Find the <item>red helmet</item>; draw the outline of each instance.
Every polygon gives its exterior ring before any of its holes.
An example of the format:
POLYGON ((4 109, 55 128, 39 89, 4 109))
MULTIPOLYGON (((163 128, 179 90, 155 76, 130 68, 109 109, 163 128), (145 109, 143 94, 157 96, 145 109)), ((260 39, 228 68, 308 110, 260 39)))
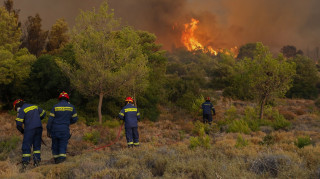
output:
POLYGON ((130 97, 128 97, 124 100, 127 102, 133 102, 133 99, 130 97))
POLYGON ((15 110, 16 105, 24 100, 20 99, 18 99, 14 101, 13 103, 13 107, 15 110))
POLYGON ((206 100, 209 101, 210 101, 210 97, 206 97, 206 100))
POLYGON ((69 101, 69 96, 66 92, 62 91, 64 92, 61 92, 58 98, 59 99, 63 97, 67 98, 69 101))

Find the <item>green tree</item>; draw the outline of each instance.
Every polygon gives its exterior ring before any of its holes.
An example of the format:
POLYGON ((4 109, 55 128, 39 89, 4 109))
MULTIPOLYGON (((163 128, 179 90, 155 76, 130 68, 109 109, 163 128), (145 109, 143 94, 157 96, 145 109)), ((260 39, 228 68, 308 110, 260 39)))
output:
POLYGON ((43 31, 41 27, 42 27, 41 23, 42 19, 41 19, 39 14, 38 13, 34 16, 36 17, 29 16, 25 24, 25 26, 23 30, 22 45, 20 46, 25 47, 29 50, 30 53, 35 55, 38 57, 44 49, 46 41, 48 35, 48 31, 43 31))
POLYGON ((249 72, 249 82, 250 90, 258 101, 260 106, 260 119, 264 118, 263 117, 263 112, 264 106, 267 100, 273 99, 275 97, 280 97, 284 96, 287 91, 289 90, 292 85, 293 77, 296 73, 295 68, 295 63, 290 63, 286 61, 282 55, 280 55, 276 58, 273 58, 271 52, 261 43, 257 43, 256 51, 258 52, 251 61, 247 59, 242 62, 246 63, 247 69, 249 72))
POLYGON ((146 56, 142 53, 142 49, 139 43, 140 38, 136 31, 129 27, 122 28, 121 30, 116 30, 119 26, 119 22, 116 18, 115 20, 113 11, 110 12, 108 5, 105 1, 100 7, 98 11, 94 9, 93 11, 81 12, 76 21, 76 24, 72 32, 71 40, 74 45, 75 58, 77 67, 73 67, 61 61, 59 61, 60 66, 67 74, 70 78, 71 84, 80 92, 88 96, 99 96, 98 112, 99 118, 99 122, 102 123, 102 116, 101 112, 102 102, 104 97, 113 95, 128 91, 136 81, 136 77, 145 77, 146 69, 147 60, 146 56))
POLYGON ((297 51, 296 47, 291 45, 287 45, 283 47, 282 47, 280 51, 286 58, 290 58, 294 57, 298 55, 303 55, 303 52, 300 50, 297 51))
POLYGON ((61 70, 58 66, 55 61, 55 57, 50 55, 42 55, 33 63, 30 74, 30 78, 27 80, 27 84, 28 88, 26 91, 28 91, 28 93, 29 99, 33 98, 35 93, 37 94, 35 99, 32 100, 35 101, 46 101, 53 98, 56 98, 57 94, 62 91, 67 90, 65 91, 70 91, 69 87, 70 83, 68 78, 63 74, 61 70))
POLYGON ((318 91, 317 84, 318 84, 320 80, 317 68, 315 63, 309 58, 304 56, 298 55, 291 60, 296 63, 296 74, 294 77, 293 85, 291 89, 287 92, 286 96, 292 98, 296 98, 315 99, 318 95, 318 91))
POLYGON ((2 7, 0 7, 0 27, 1 31, 0 36, 0 46, 5 49, 8 50, 13 53, 17 52, 20 45, 21 31, 21 30, 18 25, 16 17, 12 14, 8 13, 9 12, 2 7))
POLYGON ((63 19, 58 19, 54 25, 52 27, 50 32, 49 32, 47 45, 46 46, 46 51, 54 54, 56 51, 65 45, 66 45, 69 40, 69 35, 67 34, 68 30, 68 26, 65 20, 63 19))

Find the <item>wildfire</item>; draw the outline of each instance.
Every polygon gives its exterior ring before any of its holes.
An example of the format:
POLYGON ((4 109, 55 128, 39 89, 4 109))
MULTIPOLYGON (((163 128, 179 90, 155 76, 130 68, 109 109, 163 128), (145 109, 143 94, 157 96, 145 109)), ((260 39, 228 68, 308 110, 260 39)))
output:
POLYGON ((194 33, 194 32, 197 28, 197 25, 199 22, 200 21, 193 18, 191 19, 191 23, 187 24, 185 24, 185 29, 182 35, 181 39, 184 45, 189 51, 200 50, 204 51, 205 52, 209 52, 212 54, 218 55, 217 54, 218 52, 214 50, 211 46, 204 47, 198 40, 195 36, 194 33))

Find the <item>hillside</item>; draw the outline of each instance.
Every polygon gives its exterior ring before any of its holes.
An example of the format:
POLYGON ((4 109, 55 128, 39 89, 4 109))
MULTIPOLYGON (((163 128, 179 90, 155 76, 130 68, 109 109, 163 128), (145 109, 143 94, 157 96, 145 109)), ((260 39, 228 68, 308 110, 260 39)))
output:
POLYGON ((237 133, 227 132, 228 125, 223 125, 223 121, 227 119, 231 109, 235 108, 237 114, 243 115, 247 106, 252 106, 253 104, 240 101, 233 101, 223 98, 217 101, 215 106, 217 114, 214 118, 215 123, 211 127, 203 125, 185 113, 181 109, 161 107, 161 114, 158 122, 143 121, 139 123, 140 140, 141 144, 140 148, 127 149, 123 129, 117 143, 108 147, 95 151, 94 148, 106 145, 115 140, 121 124, 114 120, 105 123, 101 126, 86 126, 81 120, 71 127, 72 136, 69 143, 66 163, 53 164, 50 147, 52 142, 47 137, 44 123, 43 139, 47 146, 42 145, 42 161, 41 166, 34 168, 31 164, 25 173, 18 173, 21 165, 17 164, 21 159, 21 145, 22 137, 15 127, 15 116, 5 112, 0 113, 0 178, 151 178, 155 177, 172 178, 298 178, 320 178, 320 114, 318 109, 311 100, 277 100, 275 106, 279 111, 291 124, 289 128, 276 130, 269 126, 261 126, 260 130, 247 133, 237 133))

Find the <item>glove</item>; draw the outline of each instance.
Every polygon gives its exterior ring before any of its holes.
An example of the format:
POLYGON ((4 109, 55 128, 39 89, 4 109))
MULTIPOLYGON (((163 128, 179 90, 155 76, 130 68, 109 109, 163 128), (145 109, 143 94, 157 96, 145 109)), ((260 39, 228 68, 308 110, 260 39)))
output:
POLYGON ((48 130, 47 133, 47 137, 51 138, 51 134, 48 130))

